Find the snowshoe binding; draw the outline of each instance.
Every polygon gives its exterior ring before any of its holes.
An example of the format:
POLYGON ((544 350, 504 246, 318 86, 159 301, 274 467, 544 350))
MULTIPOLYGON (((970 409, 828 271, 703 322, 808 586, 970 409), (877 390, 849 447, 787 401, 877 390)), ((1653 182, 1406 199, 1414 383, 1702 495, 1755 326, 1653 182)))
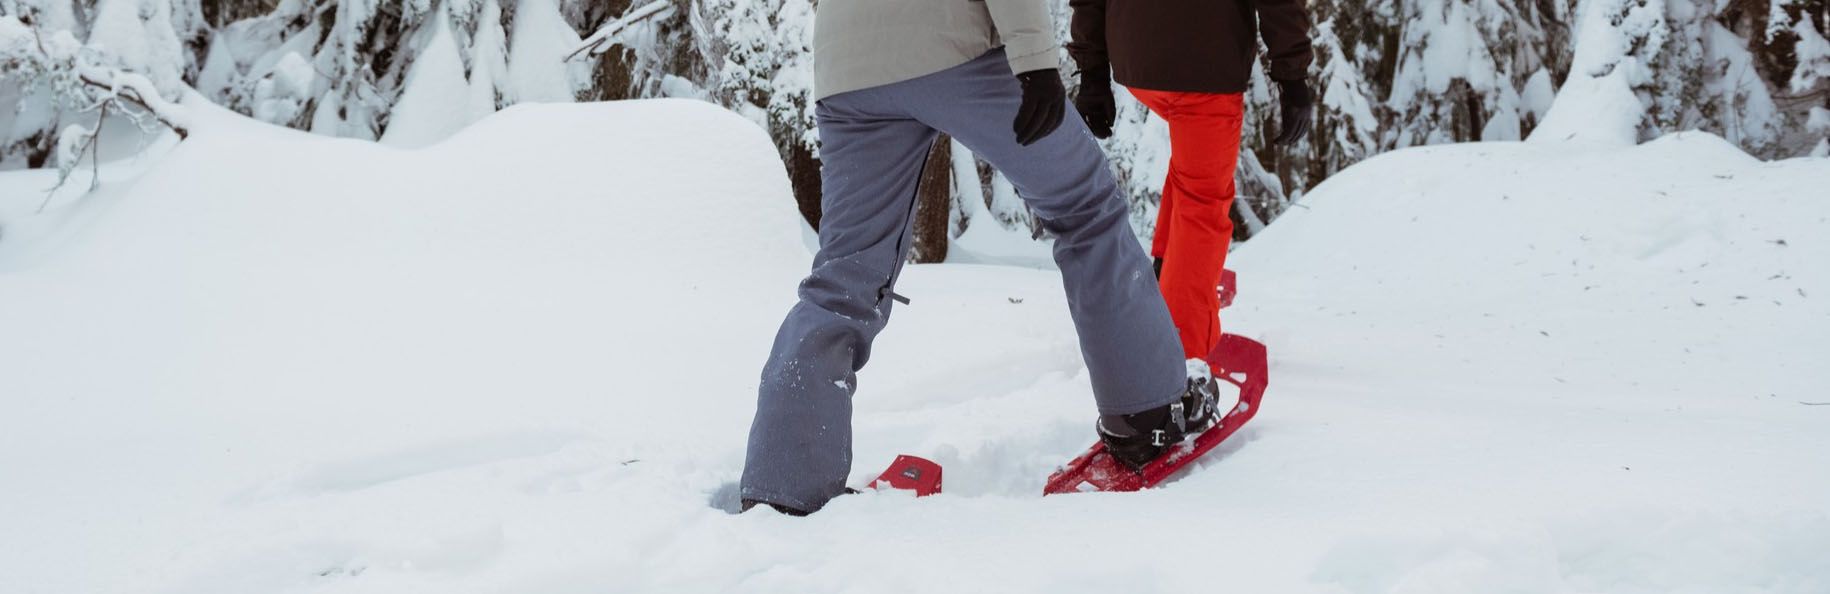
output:
POLYGON ((1160 410, 1099 420, 1099 441, 1051 475, 1044 486, 1045 495, 1094 491, 1117 492, 1135 491, 1156 486, 1220 445, 1256 415, 1268 382, 1266 349, 1260 342, 1227 333, 1205 360, 1211 368, 1211 377, 1191 367, 1189 388, 1181 401, 1160 410), (1212 400, 1221 381, 1238 389, 1238 403, 1217 411, 1212 400), (1175 425, 1176 405, 1182 406, 1182 426, 1175 425))
POLYGON ((1198 358, 1188 360, 1188 377, 1185 391, 1179 400, 1163 406, 1129 415, 1103 415, 1096 426, 1100 439, 1113 457, 1133 470, 1139 470, 1173 446, 1212 427, 1217 419, 1217 389, 1207 364, 1198 358))

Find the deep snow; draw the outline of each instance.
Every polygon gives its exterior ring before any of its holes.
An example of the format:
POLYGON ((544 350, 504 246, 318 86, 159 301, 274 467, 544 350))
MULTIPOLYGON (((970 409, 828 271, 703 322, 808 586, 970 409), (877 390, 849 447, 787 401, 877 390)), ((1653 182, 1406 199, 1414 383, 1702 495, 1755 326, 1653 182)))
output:
MULTIPOLYGON (((1262 415, 1195 471, 1154 492, 1039 497, 1046 473, 1091 442, 1092 400, 1053 272, 973 263, 912 267, 899 290, 915 302, 899 310, 859 382, 856 484, 903 451, 946 465, 948 494, 919 501, 892 493, 844 497, 810 519, 728 513, 762 358, 811 256, 773 145, 749 122, 702 103, 661 101, 511 108, 421 151, 311 136, 211 112, 188 141, 105 167, 103 190, 86 198, 63 194, 37 215, 47 172, 0 172, 0 580, 9 592, 1011 592, 1210 591, 1223 586, 1251 592, 1830 592, 1830 412, 1825 354, 1830 354, 1830 160, 1759 163, 1708 134, 1673 135, 1635 148, 1499 142, 1402 150, 1364 162, 1331 179, 1231 259, 1243 287, 1227 328, 1266 341, 1273 376, 1262 415)), ((979 237, 973 259, 992 262, 1004 240, 979 237)))

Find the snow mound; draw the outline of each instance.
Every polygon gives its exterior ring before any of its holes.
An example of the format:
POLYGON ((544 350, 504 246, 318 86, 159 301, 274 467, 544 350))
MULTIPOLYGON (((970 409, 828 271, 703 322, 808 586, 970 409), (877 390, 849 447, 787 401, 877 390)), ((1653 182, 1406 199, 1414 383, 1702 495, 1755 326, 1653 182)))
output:
MULTIPOLYGON (((328 139, 215 113, 192 138, 158 157, 119 166, 145 172, 78 201, 55 200, 43 215, 34 214, 52 180, 41 172, 0 173, 0 389, 10 413, 0 416, 0 509, 8 509, 0 574, 31 577, 23 591, 141 590, 148 579, 193 568, 168 554, 199 550, 195 542, 150 555, 166 537, 219 529, 223 502, 289 501, 304 494, 332 495, 413 476, 557 450, 585 430, 703 455, 681 435, 684 403, 726 412, 695 420, 692 429, 722 436, 722 452, 741 440, 753 394, 748 391, 777 320, 730 311, 733 302, 784 311, 809 257, 783 168, 766 134, 744 119, 703 102, 663 101, 508 108, 429 149, 406 151, 366 142, 328 139)), ((259 555, 257 542, 221 542, 259 555)))
POLYGON ((1055 272, 973 264, 912 266, 898 292, 909 295, 858 381, 854 485, 904 451, 945 464, 947 494, 919 501, 886 492, 843 497, 810 519, 731 513, 760 363, 811 257, 776 150, 752 123, 704 104, 659 102, 513 107, 419 151, 306 135, 216 114, 185 143, 103 169, 103 191, 37 212, 44 172, 0 172, 0 512, 0 577, 24 592, 1023 592, 1210 591, 1218 582, 1252 592, 1821 592, 1830 587, 1830 474, 1821 470, 1830 410, 1819 406, 1830 325, 1825 161, 1754 162, 1714 137, 1687 133, 1629 149, 1505 143, 1407 149, 1352 167, 1315 191, 1232 259, 1244 286, 1227 328, 1266 340, 1274 363, 1264 413, 1194 471, 1153 492, 1039 497, 1044 476, 1091 441, 1092 400, 1055 272), (1154 546, 1107 546, 1130 534, 1154 546))
POLYGON ((688 381, 707 357, 762 360, 750 347, 728 348, 708 332, 716 328, 766 337, 773 328, 768 320, 722 320, 719 326, 679 318, 679 311, 714 317, 722 305, 779 276, 797 274, 808 258, 784 173, 766 136, 738 116, 691 100, 510 108, 429 149, 408 152, 365 142, 328 139, 240 121, 221 121, 173 150, 136 181, 16 226, 39 241, 0 243, 0 271, 10 288, 0 325, 14 330, 0 345, 0 361, 26 363, 8 377, 10 392, 37 398, 80 397, 152 414, 169 406, 225 405, 276 420, 347 413, 323 405, 328 395, 363 394, 382 412, 438 416, 455 399, 520 399, 525 419, 569 420, 665 411, 668 398, 629 399, 588 411, 543 409, 536 401, 563 395, 598 397, 622 380, 649 377, 688 381), (70 361, 108 371, 85 379, 70 361))
MULTIPOLYGON (((1773 398, 1795 405, 1830 383, 1830 373, 1815 360, 1830 351, 1830 299, 1830 241, 1829 161, 1805 159, 1763 164, 1713 135, 1684 132, 1621 151, 1529 143, 1489 143, 1407 149, 1378 157, 1326 181, 1303 205, 1244 248, 1235 261, 1254 298, 1244 305, 1273 307, 1292 302, 1313 310, 1304 318, 1346 316, 1348 321, 1328 325, 1344 339, 1381 342, 1395 348, 1369 366, 1411 370, 1477 359, 1493 380, 1551 387, 1574 381, 1632 392, 1683 377, 1670 391, 1732 399, 1773 398)), ((1326 342, 1304 325, 1300 343, 1326 342)), ((1264 317, 1242 312, 1231 317, 1249 323, 1264 317)), ((1306 358, 1273 344, 1272 351, 1291 358, 1306 358)))

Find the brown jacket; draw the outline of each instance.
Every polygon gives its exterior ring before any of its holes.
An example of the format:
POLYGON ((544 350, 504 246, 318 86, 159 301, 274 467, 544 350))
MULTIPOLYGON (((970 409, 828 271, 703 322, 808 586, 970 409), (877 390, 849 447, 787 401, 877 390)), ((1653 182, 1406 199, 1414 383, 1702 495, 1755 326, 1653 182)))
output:
POLYGON ((1236 93, 1246 90, 1257 47, 1255 36, 1262 35, 1271 64, 1269 75, 1274 80, 1303 80, 1313 59, 1305 0, 1070 0, 1072 40, 1067 49, 1082 70, 1097 71, 1110 67, 1115 81, 1128 87, 1166 91, 1236 93))

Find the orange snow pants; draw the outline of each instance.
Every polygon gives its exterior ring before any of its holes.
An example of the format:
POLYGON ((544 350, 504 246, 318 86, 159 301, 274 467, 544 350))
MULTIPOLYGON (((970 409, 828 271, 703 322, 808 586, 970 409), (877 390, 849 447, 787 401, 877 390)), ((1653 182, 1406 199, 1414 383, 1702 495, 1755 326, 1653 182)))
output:
POLYGON ((1129 89, 1136 98, 1169 124, 1171 151, 1167 180, 1163 189, 1151 252, 1154 257, 1163 259, 1159 285, 1180 336, 1186 358, 1205 357, 1218 343, 1221 333, 1217 289, 1234 229, 1230 214, 1236 191, 1234 177, 1240 146, 1244 105, 1242 93, 1220 94, 1129 89))

